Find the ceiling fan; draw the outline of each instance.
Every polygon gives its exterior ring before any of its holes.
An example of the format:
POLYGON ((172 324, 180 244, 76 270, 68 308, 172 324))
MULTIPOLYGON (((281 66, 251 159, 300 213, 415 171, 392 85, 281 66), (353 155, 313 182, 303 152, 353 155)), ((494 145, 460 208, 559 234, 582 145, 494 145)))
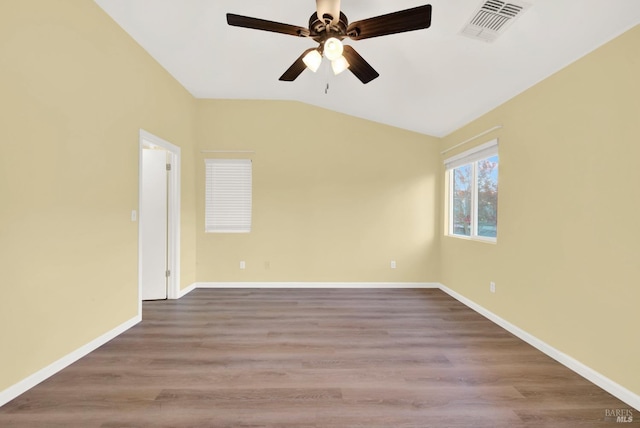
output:
POLYGON ((350 23, 347 18, 340 10, 340 0, 316 0, 317 11, 312 14, 307 28, 229 13, 227 15, 227 23, 232 26, 261 30, 302 37, 311 38, 320 45, 316 48, 307 49, 284 73, 278 80, 285 81, 294 81, 307 67, 314 72, 319 68, 323 55, 331 61, 333 72, 337 75, 348 68, 362 83, 366 84, 380 75, 351 46, 342 44, 343 39, 359 40, 369 38, 428 28, 430 28, 432 5, 425 5, 350 23))

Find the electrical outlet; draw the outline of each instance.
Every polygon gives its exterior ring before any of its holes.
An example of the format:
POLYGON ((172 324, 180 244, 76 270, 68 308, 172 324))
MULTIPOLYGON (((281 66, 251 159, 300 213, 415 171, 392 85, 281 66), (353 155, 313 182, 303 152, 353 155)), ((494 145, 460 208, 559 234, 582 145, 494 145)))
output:
POLYGON ((490 291, 491 293, 495 293, 496 291, 496 286, 495 282, 490 282, 490 291))
POLYGON ((391 261, 390 264, 391 269, 396 269, 397 265, 396 266, 396 261, 391 261))
POLYGON ((245 261, 240 261, 240 269, 245 269, 246 265, 245 261))

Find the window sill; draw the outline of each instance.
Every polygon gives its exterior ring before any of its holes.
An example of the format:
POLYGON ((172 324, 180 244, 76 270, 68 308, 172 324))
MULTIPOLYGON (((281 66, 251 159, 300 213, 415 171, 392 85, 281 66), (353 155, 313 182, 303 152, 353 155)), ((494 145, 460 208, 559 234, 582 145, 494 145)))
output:
POLYGON ((445 237, 447 237, 459 239, 467 241, 472 241, 485 243, 490 244, 497 244, 497 238, 485 237, 476 237, 461 235, 449 234, 445 234, 445 237))

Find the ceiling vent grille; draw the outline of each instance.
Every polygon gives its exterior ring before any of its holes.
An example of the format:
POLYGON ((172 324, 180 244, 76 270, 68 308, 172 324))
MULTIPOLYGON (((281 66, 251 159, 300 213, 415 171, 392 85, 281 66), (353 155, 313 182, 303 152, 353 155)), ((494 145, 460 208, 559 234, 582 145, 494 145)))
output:
POLYGON ((487 42, 492 42, 505 31, 507 27, 529 7, 528 3, 517 2, 508 2, 497 0, 486 0, 476 11, 460 33, 469 37, 487 42))

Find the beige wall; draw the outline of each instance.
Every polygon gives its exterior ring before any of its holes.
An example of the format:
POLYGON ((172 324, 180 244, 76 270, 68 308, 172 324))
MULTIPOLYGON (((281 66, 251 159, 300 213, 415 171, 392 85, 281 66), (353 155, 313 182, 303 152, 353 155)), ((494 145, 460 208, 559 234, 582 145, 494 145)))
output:
POLYGON ((637 330, 640 325, 640 232, 636 215, 640 207, 640 167, 640 54, 640 26, 630 31, 443 140, 443 149, 500 123, 504 128, 476 142, 481 143, 497 135, 500 140, 499 236, 497 246, 446 237, 441 240, 442 280, 444 284, 634 392, 640 394, 640 343, 637 339, 637 330), (497 294, 489 294, 489 281, 496 281, 497 294))
POLYGON ((198 142, 200 149, 235 150, 252 150, 254 195, 253 204, 253 228, 250 234, 204 234, 204 158, 217 155, 200 153, 197 163, 198 174, 197 277, 200 282, 221 281, 426 282, 438 280, 439 168, 438 139, 366 121, 295 102, 204 100, 198 102, 198 142), (239 270, 239 260, 246 260, 246 270, 239 270), (397 270, 390 269, 390 260, 397 260, 397 270))
POLYGON ((182 285, 195 282, 195 183, 193 122, 195 101, 92 1, 56 0, 3 2, 0 11, 0 243, 1 283, 0 318, 0 391, 137 315, 137 223, 130 222, 130 212, 138 206, 138 133, 141 128, 182 147, 182 285))

